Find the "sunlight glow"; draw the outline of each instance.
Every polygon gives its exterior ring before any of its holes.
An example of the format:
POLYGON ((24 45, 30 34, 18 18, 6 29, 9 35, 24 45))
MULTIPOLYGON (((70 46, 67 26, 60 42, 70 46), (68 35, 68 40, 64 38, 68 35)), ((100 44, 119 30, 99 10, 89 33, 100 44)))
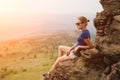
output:
MULTIPOLYGON (((59 18, 56 22, 56 20, 49 20, 47 19, 49 18, 43 19, 47 16, 44 14, 56 14, 65 15, 65 14, 70 15, 70 14, 73 15, 83 13, 89 13, 96 14, 97 11, 101 11, 102 9, 101 5, 100 5, 98 0, 79 0, 46 0, 0 0, 0 36, 1 36, 0 40, 5 38, 6 39, 12 37, 20 35, 18 34, 22 34, 22 35, 27 33, 34 32, 34 29, 39 27, 42 31, 43 29, 43 25, 49 24, 50 22, 52 23, 59 22, 59 18), (46 16, 42 16, 44 15, 46 16)), ((54 26, 58 23, 54 24, 51 24, 50 26, 54 26)), ((59 24, 63 25, 62 27, 66 26, 62 24, 64 24, 65 23, 61 23, 59 24)), ((46 25, 50 28, 49 25, 46 25)), ((48 16, 46 17, 50 17, 52 16, 48 16)), ((45 25, 44 28, 45 30, 45 25)))

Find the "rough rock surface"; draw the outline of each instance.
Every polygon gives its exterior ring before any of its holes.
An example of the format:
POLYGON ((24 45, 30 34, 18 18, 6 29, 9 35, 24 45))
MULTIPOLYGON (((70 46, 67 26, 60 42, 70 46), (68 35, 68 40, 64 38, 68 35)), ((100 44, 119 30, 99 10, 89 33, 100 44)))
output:
POLYGON ((49 78, 49 79, 44 78, 46 79, 43 80, 120 80, 120 0, 100 0, 100 4, 101 3, 104 10, 101 12, 97 13, 96 17, 94 20, 94 24, 97 30, 96 40, 95 43, 95 47, 92 49, 87 50, 83 51, 80 52, 82 53, 81 57, 73 60, 68 60, 60 63, 57 68, 49 78))

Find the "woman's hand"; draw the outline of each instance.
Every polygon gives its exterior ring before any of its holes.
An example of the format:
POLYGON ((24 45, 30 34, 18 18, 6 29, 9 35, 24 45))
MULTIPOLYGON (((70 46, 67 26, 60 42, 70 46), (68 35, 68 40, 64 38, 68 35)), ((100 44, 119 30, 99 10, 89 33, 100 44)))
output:
POLYGON ((71 51, 75 48, 75 45, 73 46, 67 51, 66 56, 69 56, 71 51))
POLYGON ((67 51, 66 56, 69 56, 72 49, 71 49, 67 51))
POLYGON ((70 50, 68 50, 66 54, 66 56, 69 56, 70 52, 70 50))

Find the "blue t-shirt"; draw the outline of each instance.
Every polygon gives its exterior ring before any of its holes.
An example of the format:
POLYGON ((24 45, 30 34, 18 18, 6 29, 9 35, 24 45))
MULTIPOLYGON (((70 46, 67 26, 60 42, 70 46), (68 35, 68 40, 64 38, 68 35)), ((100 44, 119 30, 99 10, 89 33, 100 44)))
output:
POLYGON ((86 39, 90 38, 90 32, 87 30, 83 30, 80 35, 79 35, 77 39, 77 43, 76 46, 83 45, 87 45, 84 41, 84 39, 86 39))

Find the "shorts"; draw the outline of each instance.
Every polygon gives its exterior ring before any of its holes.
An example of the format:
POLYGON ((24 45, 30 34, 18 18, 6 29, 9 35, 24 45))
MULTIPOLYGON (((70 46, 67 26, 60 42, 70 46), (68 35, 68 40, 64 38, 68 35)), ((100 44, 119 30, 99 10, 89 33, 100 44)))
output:
POLYGON ((71 50, 70 55, 72 55, 76 57, 80 57, 82 55, 79 53, 74 52, 76 51, 72 51, 71 50))

